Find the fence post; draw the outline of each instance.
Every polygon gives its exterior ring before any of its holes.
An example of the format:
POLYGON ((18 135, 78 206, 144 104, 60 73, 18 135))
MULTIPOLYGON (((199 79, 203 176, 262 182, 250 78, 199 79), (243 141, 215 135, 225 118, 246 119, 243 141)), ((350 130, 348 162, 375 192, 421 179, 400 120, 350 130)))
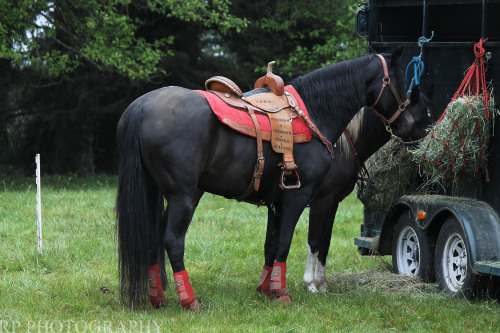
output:
POLYGON ((36 197, 37 203, 37 227, 38 245, 37 247, 40 254, 42 254, 42 230, 41 207, 41 187, 40 164, 40 154, 36 154, 35 160, 36 164, 36 177, 37 193, 36 197))

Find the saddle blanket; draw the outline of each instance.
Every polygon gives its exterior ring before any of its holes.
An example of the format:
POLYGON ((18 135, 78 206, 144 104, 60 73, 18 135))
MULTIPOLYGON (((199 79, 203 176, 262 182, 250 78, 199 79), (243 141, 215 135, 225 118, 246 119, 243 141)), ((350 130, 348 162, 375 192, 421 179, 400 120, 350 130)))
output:
MULTIPOLYGON (((194 90, 203 95, 207 100, 214 113, 221 122, 239 132, 255 137, 255 130, 254 125, 249 114, 243 110, 231 107, 212 92, 200 90, 194 90)), ((312 137, 312 131, 306 124, 301 117, 295 117, 292 122, 292 126, 294 137, 294 143, 300 143, 309 142, 312 137)), ((263 136, 263 140, 270 141, 271 139, 271 127, 269 119, 267 115, 255 112, 263 136)), ((298 104, 298 109, 303 111, 306 116, 308 115, 305 105, 293 86, 289 85, 284 87, 286 92, 287 91, 294 96, 298 104)))

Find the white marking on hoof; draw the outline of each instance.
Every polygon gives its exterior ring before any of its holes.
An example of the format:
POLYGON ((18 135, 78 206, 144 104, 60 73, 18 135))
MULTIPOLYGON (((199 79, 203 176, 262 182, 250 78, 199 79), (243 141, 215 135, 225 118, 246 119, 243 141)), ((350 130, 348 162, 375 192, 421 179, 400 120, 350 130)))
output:
POLYGON ((326 266, 322 265, 320 261, 319 260, 316 264, 315 275, 315 284, 317 289, 322 292, 326 292, 327 290, 326 277, 326 266))
POLYGON ((309 292, 316 293, 318 290, 315 284, 315 268, 317 263, 317 259, 318 253, 312 254, 311 250, 309 245, 307 245, 308 253, 303 280, 303 284, 304 288, 308 290, 309 292))

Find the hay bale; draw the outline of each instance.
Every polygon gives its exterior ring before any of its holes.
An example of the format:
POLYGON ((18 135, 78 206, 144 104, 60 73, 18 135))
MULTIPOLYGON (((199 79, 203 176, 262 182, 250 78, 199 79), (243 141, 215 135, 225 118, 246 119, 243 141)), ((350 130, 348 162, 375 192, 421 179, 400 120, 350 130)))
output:
POLYGON ((417 193, 418 187, 418 166, 409 150, 407 146, 402 145, 393 140, 391 140, 368 159, 365 163, 369 173, 369 177, 368 181, 362 182, 358 182, 357 190, 358 198, 368 207, 373 210, 378 212, 387 213, 391 205, 401 196, 407 194, 413 194, 417 193))
POLYGON ((494 99, 490 98, 488 105, 490 111, 488 116, 481 94, 474 96, 462 96, 450 102, 442 118, 431 130, 419 147, 412 152, 414 159, 419 166, 420 174, 426 177, 426 184, 437 184, 444 188, 450 184, 454 187, 458 186, 460 180, 475 174, 484 164, 487 158, 487 150, 493 117, 496 112, 494 105, 494 99))

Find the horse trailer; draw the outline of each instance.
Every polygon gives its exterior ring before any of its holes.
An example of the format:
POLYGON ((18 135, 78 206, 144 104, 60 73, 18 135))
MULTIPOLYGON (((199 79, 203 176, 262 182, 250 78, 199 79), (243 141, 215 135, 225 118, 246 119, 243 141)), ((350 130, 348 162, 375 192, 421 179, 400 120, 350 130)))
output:
MULTIPOLYGON (((362 255, 393 255, 394 272, 402 274, 417 276, 428 281, 437 281, 442 290, 455 297, 475 297, 478 293, 498 287, 500 272, 500 135, 498 123, 491 134, 486 172, 482 169, 462 188, 450 194, 445 188, 440 194, 404 195, 394 202, 388 212, 377 212, 365 206, 361 235, 353 241, 362 255)), ((355 25, 358 36, 367 38, 369 45, 378 52, 387 52, 400 45, 405 45, 403 59, 408 63, 419 53, 425 66, 419 81, 422 91, 433 85, 434 92, 432 100, 435 110, 444 111, 475 58, 474 47, 479 40, 488 39, 484 43, 486 67, 486 81, 493 84, 493 93, 500 92, 500 25, 497 17, 500 12, 500 0, 431 0, 373 0, 359 4, 355 25)))

